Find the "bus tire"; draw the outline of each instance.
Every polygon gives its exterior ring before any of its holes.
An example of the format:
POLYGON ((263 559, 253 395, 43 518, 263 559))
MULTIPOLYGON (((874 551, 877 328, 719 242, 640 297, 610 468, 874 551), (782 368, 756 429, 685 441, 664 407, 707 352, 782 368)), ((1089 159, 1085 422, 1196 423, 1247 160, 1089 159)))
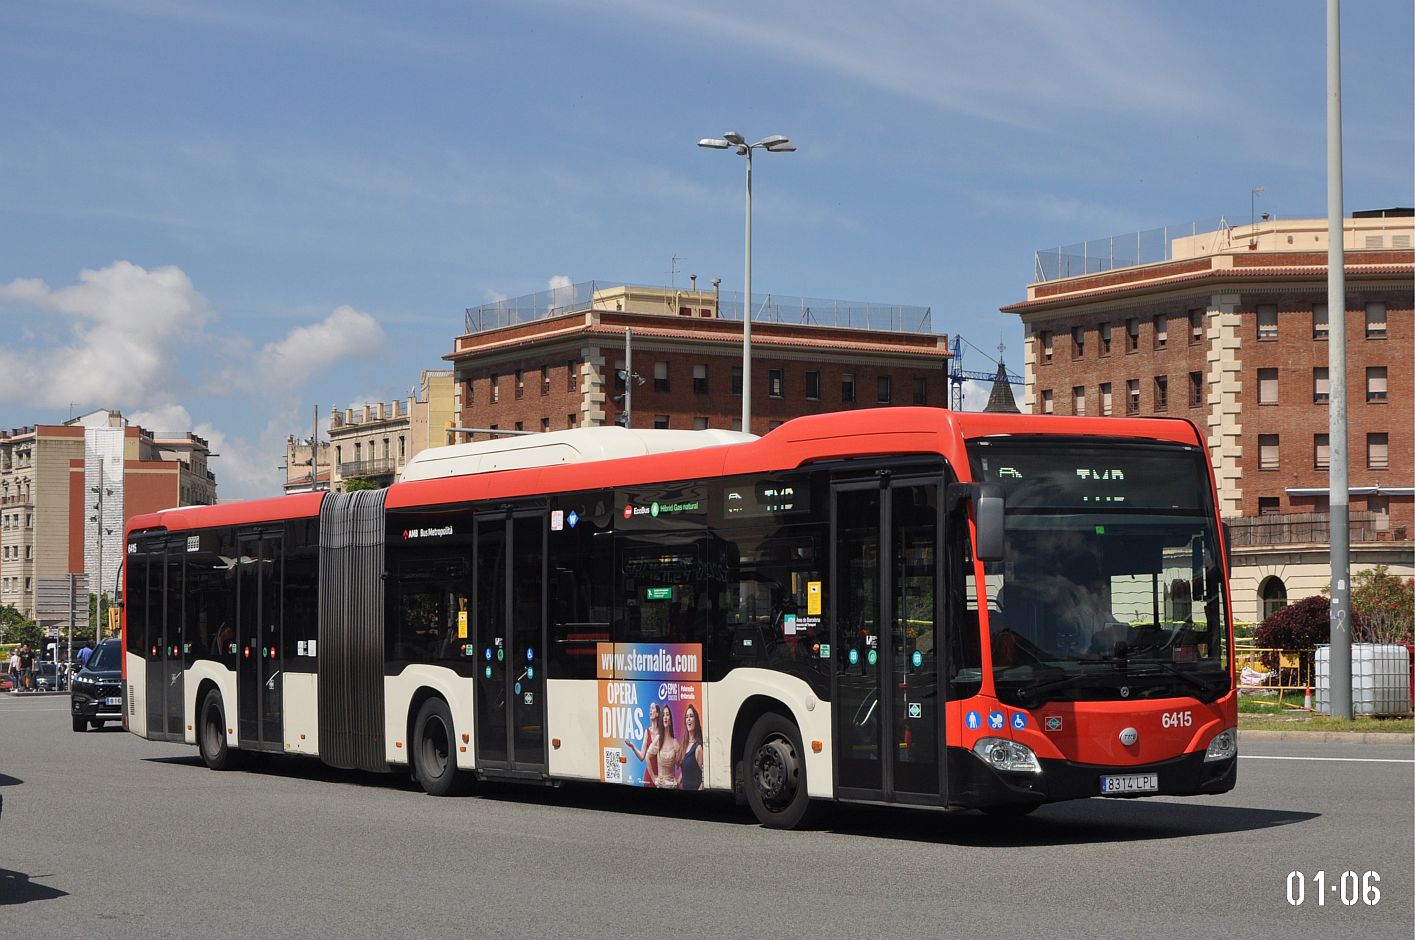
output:
POLYGON ((200 711, 198 746, 203 761, 208 768, 217 771, 239 770, 245 765, 244 756, 238 749, 230 747, 227 739, 224 709, 220 693, 212 689, 204 698, 200 711))
POLYGON ((447 703, 439 697, 431 697, 423 703, 415 719, 410 756, 414 778, 422 789, 431 796, 443 797, 460 794, 466 789, 465 775, 457 770, 453 719, 447 703))
POLYGON ((88 720, 81 718, 72 718, 72 728, 75 733, 86 731, 88 724, 88 720))
POLYGON ((803 826, 811 816, 812 802, 808 796, 805 760, 799 732, 794 722, 776 712, 767 712, 757 719, 747 736, 743 762, 745 770, 744 787, 748 803, 760 823, 769 828, 792 829, 803 826))

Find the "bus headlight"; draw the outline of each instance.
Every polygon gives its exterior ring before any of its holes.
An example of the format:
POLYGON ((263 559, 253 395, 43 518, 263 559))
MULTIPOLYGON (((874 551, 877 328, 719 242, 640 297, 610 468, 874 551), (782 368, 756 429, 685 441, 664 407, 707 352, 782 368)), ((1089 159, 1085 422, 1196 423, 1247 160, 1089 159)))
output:
POLYGON ((978 740, 973 747, 974 754, 997 770, 1025 773, 1039 774, 1043 771, 1034 753, 1028 746, 1006 739, 985 737, 978 740))
POLYGON ((1213 738, 1206 751, 1203 762, 1211 762, 1229 759, 1235 756, 1237 752, 1237 728, 1230 728, 1222 731, 1213 738))

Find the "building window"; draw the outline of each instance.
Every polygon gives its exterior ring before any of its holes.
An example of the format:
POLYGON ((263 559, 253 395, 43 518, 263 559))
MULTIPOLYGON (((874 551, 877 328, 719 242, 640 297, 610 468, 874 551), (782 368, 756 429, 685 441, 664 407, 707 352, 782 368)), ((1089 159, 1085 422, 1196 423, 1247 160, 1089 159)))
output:
POLYGON ((1387 367, 1366 367, 1366 399, 1368 403, 1385 403, 1387 399, 1387 367))
POLYGON ((1071 334, 1072 342, 1072 359, 1080 359, 1084 357, 1084 349, 1085 345, 1084 340, 1085 335, 1083 327, 1078 326, 1072 328, 1071 334))
POLYGON ((1260 434, 1258 438, 1259 452, 1259 470, 1279 470, 1279 436, 1275 434, 1260 434))
POLYGON ((1273 304, 1258 304, 1257 309, 1257 339, 1265 341, 1278 339, 1277 305, 1273 304))
POLYGON ((474 380, 469 379, 464 384, 464 389, 463 398, 465 404, 470 405, 474 403, 474 380))
POLYGON ((1257 370, 1258 380, 1258 401, 1259 405, 1268 404, 1278 404, 1278 370, 1274 368, 1257 370))
POLYGON ((856 402, 856 386, 854 374, 847 373, 842 375, 841 380, 841 401, 847 403, 856 402))
POLYGON ((1047 364, 1053 360, 1053 337, 1051 331, 1042 331, 1040 334, 1040 341, 1042 353, 1042 361, 1047 364))
POLYGON ((390 445, 390 438, 384 438, 382 442, 382 453, 385 460, 391 456, 390 445))
POLYGON ((1106 356, 1110 355, 1111 349, 1111 327, 1109 323, 1101 323, 1099 328, 1100 346, 1100 356, 1106 356))
POLYGON ((889 376, 879 376, 877 380, 877 399, 878 403, 887 404, 892 402, 892 378, 889 376))
POLYGON ((1366 505, 1367 511, 1375 515, 1374 526, 1377 531, 1388 531, 1390 526, 1390 503, 1388 495, 1371 494, 1366 497, 1366 505))
POLYGON ((913 379, 913 405, 927 405, 927 379, 923 377, 918 377, 913 379))
POLYGON ((819 371, 807 371, 805 374, 805 399, 811 401, 818 401, 820 398, 820 392, 821 384, 819 371))
POLYGON ((547 416, 540 419, 540 429, 542 433, 548 432, 550 429, 550 420, 547 416))
POLYGON ((1328 403, 1330 399, 1330 390, 1329 371, 1328 367, 1318 367, 1313 369, 1313 403, 1328 403))
POLYGON ((524 421, 516 421, 514 425, 514 430, 518 432, 524 431, 524 421))
POLYGON ((549 394, 551 386, 551 382, 548 364, 541 367, 541 395, 545 396, 549 394))
POLYGON ((784 369, 768 369, 768 397, 774 399, 780 399, 784 397, 784 369))
POLYGON ((406 458, 406 441, 404 436, 400 436, 398 440, 399 441, 398 452, 398 456, 401 461, 406 458))
POLYGON ((693 367, 693 394, 704 395, 708 394, 709 390, 707 368, 707 364, 695 364, 693 367))
POLYGON ((578 413, 569 413, 567 416, 567 428, 573 428, 577 426, 578 418, 578 413))
POLYGON ((1054 409, 1053 392, 1049 389, 1041 391, 1041 409, 1043 414, 1054 414, 1054 409))
POLYGON ((1385 339, 1387 334, 1386 304, 1378 302, 1367 303, 1365 309, 1365 334, 1367 339, 1385 339))
POLYGON ((514 373, 515 383, 515 388, 514 395, 515 399, 520 400, 524 397, 524 378, 522 369, 516 369, 514 373))
POLYGON ((742 421, 740 417, 732 420, 732 431, 742 431, 742 421))
POLYGON ((1263 580, 1259 587, 1259 597, 1263 620, 1265 620, 1287 605, 1287 594, 1285 586, 1282 580, 1275 576, 1269 576, 1263 580))
POLYGON ((354 445, 354 462, 358 463, 362 461, 362 444, 356 442, 354 445))
POLYGON ((342 445, 336 445, 335 450, 335 464, 342 464, 343 461, 342 456, 342 445))
POLYGON ((1154 377, 1154 411, 1163 411, 1167 410, 1167 376, 1160 375, 1154 377))
POLYGON ((489 397, 490 403, 495 404, 499 402, 499 377, 496 373, 492 373, 489 378, 490 380, 490 390, 489 397))
POLYGON ((1260 516, 1276 515, 1280 513, 1280 497, 1259 497, 1258 502, 1260 516))
POLYGON ((566 389, 569 393, 577 391, 577 382, 576 382, 578 371, 576 361, 572 359, 566 361, 566 374, 567 378, 566 389))
POLYGON ((666 392, 670 391, 669 371, 669 363, 661 361, 654 364, 654 391, 659 392, 666 392))
POLYGON ((1134 318, 1131 318, 1126 320, 1126 349, 1127 353, 1132 353, 1138 350, 1139 329, 1138 320, 1134 318))
POLYGON ((1129 415, 1135 415, 1139 413, 1140 409, 1140 395, 1139 382, 1137 379, 1127 380, 1127 392, 1126 413, 1129 415))
POLYGON ((1164 314, 1155 315, 1153 322, 1154 336, 1154 349, 1162 349, 1166 348, 1167 342, 1167 322, 1168 316, 1164 314))
POLYGON ((1102 383, 1100 386, 1101 410, 1101 414, 1107 416, 1113 414, 1113 408, 1112 383, 1102 383))
POLYGON ((740 397, 743 392, 743 374, 741 366, 733 366, 731 373, 731 390, 733 395, 740 397))
POLYGON ((1330 457, 1329 434, 1314 434, 1314 468, 1321 470, 1329 469, 1330 463, 1330 457))
POLYGON ((705 430, 709 428, 709 419, 705 416, 696 416, 693 420, 693 426, 694 430, 705 430))
POLYGON ((1328 308, 1326 304, 1313 304, 1312 309, 1312 335, 1315 340, 1327 340, 1329 333, 1328 308))
POLYGON ((1383 470, 1388 469, 1388 433, 1368 433, 1366 437, 1367 461, 1367 469, 1376 470, 1383 470))
POLYGON ((1085 393, 1084 386, 1076 386, 1072 388, 1073 410, 1073 414, 1079 416, 1085 415, 1086 411, 1085 402, 1085 393))
POLYGON ((658 429, 669 429, 669 415, 655 415, 653 428, 658 429))
POLYGON ((1189 331, 1189 341, 1190 345, 1196 345, 1202 343, 1204 331, 1203 325, 1204 321, 1204 311, 1200 308, 1194 308, 1188 311, 1189 331))

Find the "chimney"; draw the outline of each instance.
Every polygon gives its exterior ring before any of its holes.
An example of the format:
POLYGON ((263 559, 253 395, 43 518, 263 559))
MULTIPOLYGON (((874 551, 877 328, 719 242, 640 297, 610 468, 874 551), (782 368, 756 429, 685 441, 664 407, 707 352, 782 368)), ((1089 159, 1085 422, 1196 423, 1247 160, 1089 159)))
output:
POLYGON ((372 411, 371 405, 367 403, 363 405, 362 418, 362 423, 368 423, 371 421, 372 411))
POLYGON ((354 409, 351 407, 346 410, 345 421, 345 425, 352 425, 354 422, 354 409))
POLYGON ((696 286, 697 274, 691 274, 690 279, 691 291, 696 295, 696 286))
POLYGON ((386 415, 385 410, 385 404, 381 401, 377 403, 377 409, 376 413, 377 419, 381 421, 385 419, 386 415))

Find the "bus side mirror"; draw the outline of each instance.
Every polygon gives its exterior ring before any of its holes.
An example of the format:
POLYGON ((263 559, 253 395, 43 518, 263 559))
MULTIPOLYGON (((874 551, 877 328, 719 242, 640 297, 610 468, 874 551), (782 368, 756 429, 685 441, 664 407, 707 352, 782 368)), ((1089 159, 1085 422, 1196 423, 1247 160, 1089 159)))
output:
POLYGON ((978 484, 974 502, 974 511, 976 526, 976 555, 979 560, 985 562, 1003 561, 1005 540, 1004 536, 1005 500, 1003 486, 993 483, 978 484))

